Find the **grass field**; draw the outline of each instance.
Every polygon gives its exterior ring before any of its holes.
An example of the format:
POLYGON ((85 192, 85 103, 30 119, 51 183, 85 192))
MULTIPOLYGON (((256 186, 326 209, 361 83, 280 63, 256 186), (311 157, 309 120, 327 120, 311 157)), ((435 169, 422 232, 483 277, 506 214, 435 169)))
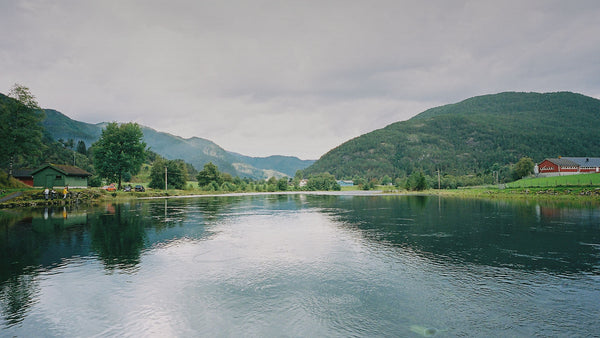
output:
POLYGON ((527 178, 506 184, 507 187, 512 188, 530 188, 537 187, 542 188, 549 187, 590 186, 600 186, 600 174, 581 174, 577 175, 571 175, 551 177, 527 178))

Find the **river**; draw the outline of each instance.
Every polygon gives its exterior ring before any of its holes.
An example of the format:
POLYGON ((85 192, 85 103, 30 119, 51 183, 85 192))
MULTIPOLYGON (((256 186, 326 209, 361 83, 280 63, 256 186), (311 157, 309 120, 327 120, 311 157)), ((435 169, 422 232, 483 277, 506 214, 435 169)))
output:
POLYGON ((373 196, 290 194, 274 194, 146 200, 105 204, 101 206, 0 211, 0 335, 29 337, 150 336, 197 336, 384 337, 463 337, 600 336, 600 208, 537 203, 476 200, 423 196, 373 196))

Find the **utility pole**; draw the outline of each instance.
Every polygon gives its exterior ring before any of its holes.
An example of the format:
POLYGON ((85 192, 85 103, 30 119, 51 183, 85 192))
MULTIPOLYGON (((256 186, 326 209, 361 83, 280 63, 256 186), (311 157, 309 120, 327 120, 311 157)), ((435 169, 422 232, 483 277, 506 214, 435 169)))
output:
POLYGON ((437 172, 438 176, 437 174, 438 178, 438 190, 441 189, 441 180, 440 175, 440 171, 438 168, 437 172))
POLYGON ((167 166, 165 166, 165 190, 169 190, 167 188, 167 166))

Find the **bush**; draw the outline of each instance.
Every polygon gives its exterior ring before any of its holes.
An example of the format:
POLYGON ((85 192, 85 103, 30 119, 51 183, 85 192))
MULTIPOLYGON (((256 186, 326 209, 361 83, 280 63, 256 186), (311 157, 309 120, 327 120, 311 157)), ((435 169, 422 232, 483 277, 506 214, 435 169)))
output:
POLYGON ((90 177, 88 181, 88 185, 91 187, 98 187, 102 186, 102 179, 101 177, 97 175, 94 175, 90 177))
POLYGON ((9 177, 8 173, 5 173, 0 171, 0 187, 5 188, 18 188, 27 187, 25 184, 18 180, 12 177, 9 177))
POLYGON ((429 188, 429 185, 425 176, 422 171, 416 171, 412 173, 411 174, 408 179, 406 185, 406 189, 408 190, 421 191, 425 190, 429 188))

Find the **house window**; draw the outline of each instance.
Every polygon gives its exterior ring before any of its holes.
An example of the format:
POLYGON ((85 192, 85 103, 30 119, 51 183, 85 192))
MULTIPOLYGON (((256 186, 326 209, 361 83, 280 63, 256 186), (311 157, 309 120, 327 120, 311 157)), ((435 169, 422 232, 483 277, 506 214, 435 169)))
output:
POLYGON ((62 179, 62 176, 61 175, 57 175, 55 178, 55 179, 60 180, 62 179))

